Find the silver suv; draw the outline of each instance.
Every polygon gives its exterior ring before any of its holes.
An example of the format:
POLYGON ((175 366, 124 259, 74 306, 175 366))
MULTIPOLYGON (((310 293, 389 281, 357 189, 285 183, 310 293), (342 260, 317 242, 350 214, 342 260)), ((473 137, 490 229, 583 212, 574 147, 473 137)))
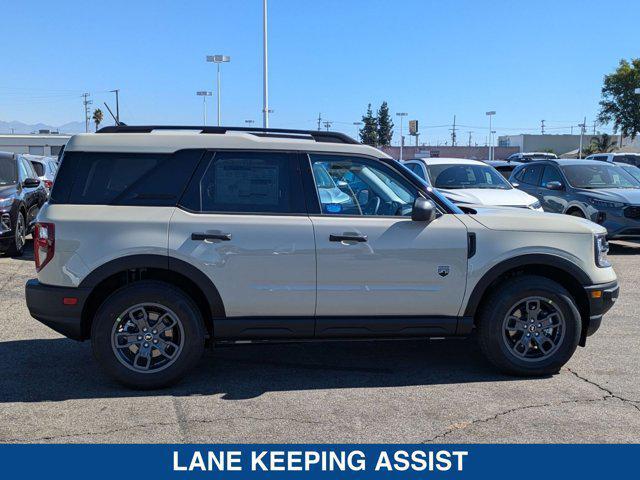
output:
POLYGON ((497 207, 460 210, 393 159, 344 135, 330 132, 195 127, 119 127, 104 127, 99 133, 76 135, 67 144, 49 203, 40 211, 33 241, 38 279, 27 282, 26 297, 31 315, 60 333, 77 340, 90 340, 98 363, 121 383, 138 388, 156 388, 175 382, 196 366, 207 343, 244 341, 476 336, 489 361, 505 372, 523 375, 554 374, 599 326, 618 294, 617 278, 606 257, 605 228, 587 220, 518 209, 497 207))

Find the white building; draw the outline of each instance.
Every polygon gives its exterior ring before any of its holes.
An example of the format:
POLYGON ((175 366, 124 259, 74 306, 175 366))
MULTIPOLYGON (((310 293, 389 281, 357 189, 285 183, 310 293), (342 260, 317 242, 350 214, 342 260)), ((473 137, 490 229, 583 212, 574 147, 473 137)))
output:
POLYGON ((50 156, 57 157, 63 147, 71 137, 71 135, 47 133, 49 134, 0 134, 0 151, 16 153, 26 153, 36 155, 50 156))

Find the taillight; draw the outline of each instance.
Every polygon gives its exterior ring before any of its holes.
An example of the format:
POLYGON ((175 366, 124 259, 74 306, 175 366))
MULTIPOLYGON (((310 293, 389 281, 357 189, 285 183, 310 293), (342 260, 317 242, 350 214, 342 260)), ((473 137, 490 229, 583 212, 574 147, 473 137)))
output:
POLYGON ((44 179, 44 183, 45 187, 49 189, 51 189, 53 185, 53 181, 44 179))
POLYGON ((38 272, 53 258, 55 251, 55 225, 52 223, 37 222, 35 226, 33 237, 34 241, 34 255, 36 270, 38 272))

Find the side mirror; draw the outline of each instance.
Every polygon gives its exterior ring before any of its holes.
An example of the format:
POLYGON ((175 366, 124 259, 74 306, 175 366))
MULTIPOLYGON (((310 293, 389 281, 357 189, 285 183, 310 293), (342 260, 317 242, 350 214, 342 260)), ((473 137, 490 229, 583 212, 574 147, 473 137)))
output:
POLYGON ((40 179, 36 178, 27 178, 23 181, 22 186, 26 188, 35 188, 39 186, 40 184, 40 179))
POLYGON ((550 190, 561 190, 564 188, 561 182, 557 181, 551 181, 546 183, 545 188, 546 188, 550 190))
POLYGON ((518 188, 519 187, 519 183, 516 181, 512 181, 510 182, 511 184, 514 188, 518 188))
POLYGON ((338 180, 336 183, 337 187, 341 189, 346 188, 348 187, 348 183, 346 181, 342 180, 338 180))
POLYGON ((427 222, 427 223, 431 222, 436 219, 436 214, 437 212, 434 203, 430 200, 425 199, 421 197, 417 197, 413 205, 412 213, 411 217, 413 221, 427 222))

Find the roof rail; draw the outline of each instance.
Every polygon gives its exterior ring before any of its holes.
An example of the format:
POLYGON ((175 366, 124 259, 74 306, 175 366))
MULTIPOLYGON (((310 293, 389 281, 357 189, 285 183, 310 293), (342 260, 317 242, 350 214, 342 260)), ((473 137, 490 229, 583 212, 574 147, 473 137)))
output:
POLYGON ((317 142, 342 143, 349 144, 357 144, 360 142, 345 134, 337 132, 270 128, 219 127, 211 126, 181 126, 159 125, 143 125, 139 126, 123 125, 118 126, 107 126, 100 129, 95 133, 149 133, 155 130, 196 130, 203 134, 224 134, 227 132, 242 132, 258 136, 267 137, 301 138, 309 137, 317 142))

